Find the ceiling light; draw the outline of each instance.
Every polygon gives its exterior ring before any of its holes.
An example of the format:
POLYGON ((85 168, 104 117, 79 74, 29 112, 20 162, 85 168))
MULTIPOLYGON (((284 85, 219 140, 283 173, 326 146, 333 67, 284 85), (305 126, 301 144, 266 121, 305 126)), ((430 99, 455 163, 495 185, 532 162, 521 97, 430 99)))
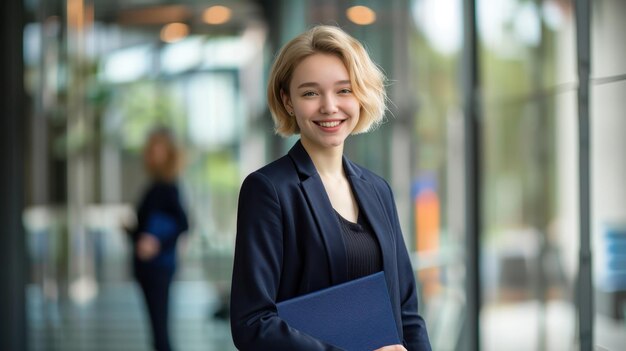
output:
POLYGON ((346 12, 347 18, 354 23, 360 25, 368 25, 374 23, 376 20, 376 14, 373 10, 368 7, 364 6, 353 6, 348 8, 346 12))
POLYGON ((183 23, 171 23, 164 26, 161 31, 160 36, 161 34, 161 40, 168 43, 173 43, 178 41, 186 37, 189 33, 189 26, 183 23))
POLYGON ((217 25, 222 24, 227 22, 231 19, 232 13, 231 9, 225 6, 218 5, 212 6, 206 9, 203 14, 203 19, 205 23, 213 25, 217 25))

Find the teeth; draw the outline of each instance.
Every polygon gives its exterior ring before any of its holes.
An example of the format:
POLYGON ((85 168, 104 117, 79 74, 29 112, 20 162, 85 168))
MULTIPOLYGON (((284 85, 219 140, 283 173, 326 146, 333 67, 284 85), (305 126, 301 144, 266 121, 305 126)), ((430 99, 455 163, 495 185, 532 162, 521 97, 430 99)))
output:
POLYGON ((318 122, 319 125, 323 127, 330 128, 334 127, 340 124, 342 122, 338 121, 333 121, 331 122, 318 122))

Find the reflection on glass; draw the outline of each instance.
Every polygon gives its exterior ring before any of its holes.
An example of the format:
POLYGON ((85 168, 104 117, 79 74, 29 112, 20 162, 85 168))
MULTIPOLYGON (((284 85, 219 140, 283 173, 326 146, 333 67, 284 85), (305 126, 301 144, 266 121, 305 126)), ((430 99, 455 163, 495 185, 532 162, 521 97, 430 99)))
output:
POLYGON ((411 54, 418 107, 414 120, 413 138, 416 142, 416 156, 412 182, 413 229, 416 269, 421 292, 422 312, 427 322, 433 350, 454 350, 462 339, 461 331, 465 305, 464 278, 465 270, 464 266, 463 181, 463 120, 460 111, 459 81, 460 53, 462 45, 462 2, 457 0, 434 1, 422 0, 412 2, 412 15, 418 30, 412 34, 411 54))
POLYGON ((623 77, 626 70, 626 60, 624 60, 626 53, 626 44, 624 39, 623 41, 624 25, 623 16, 626 11, 626 3, 622 1, 594 1, 590 3, 591 5, 591 53, 592 57, 591 66, 591 72, 592 78, 605 78, 619 76, 623 77))
POLYGON ((122 49, 113 52, 103 58, 102 63, 103 67, 101 75, 101 79, 114 83, 122 83, 135 81, 149 74, 151 70, 151 59, 152 45, 147 45, 143 45, 122 49))
POLYGON ((571 15, 563 11, 565 2, 544 2, 543 8, 533 2, 518 0, 497 1, 479 0, 478 5, 478 26, 480 38, 480 73, 484 88, 482 157, 483 219, 481 277, 483 304, 481 312, 481 336, 485 350, 569 350, 576 347, 576 330, 575 287, 578 249, 577 224, 577 143, 575 85, 558 85, 568 81, 567 73, 575 71, 571 57, 576 55, 573 46, 555 46, 555 41, 572 39, 574 34, 571 15))
MULTIPOLYGON (((626 106, 624 98, 626 91, 626 79, 616 82, 592 85, 591 92, 591 109, 592 123, 591 128, 592 192, 592 230, 593 270, 595 300, 594 341, 599 347, 609 349, 621 349, 626 342, 626 199, 623 195, 625 187, 624 180, 626 173, 626 161, 614 151, 626 147, 626 139, 622 136, 626 128, 626 120, 622 117, 626 106)), ((593 25, 591 30, 608 31, 601 25, 593 25)), ((613 60, 605 56, 598 56, 599 64, 604 60, 613 60)), ((621 24, 610 30, 623 30, 625 25, 621 24)), ((603 50, 611 51, 620 47, 612 46, 603 50)), ((621 5, 615 4, 617 11, 621 5)), ((626 69, 622 74, 626 74, 626 69)))

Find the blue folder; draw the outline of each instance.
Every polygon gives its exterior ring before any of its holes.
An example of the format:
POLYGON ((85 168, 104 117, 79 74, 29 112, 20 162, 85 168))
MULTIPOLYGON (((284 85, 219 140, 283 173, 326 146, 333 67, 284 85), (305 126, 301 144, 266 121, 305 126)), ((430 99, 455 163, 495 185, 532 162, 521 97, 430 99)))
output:
POLYGON ((350 351, 371 351, 389 345, 401 344, 393 313, 390 299, 383 271, 371 275, 278 303, 278 315, 292 327, 334 346, 350 351))
POLYGON ((161 241, 176 234, 178 229, 178 224, 176 220, 173 216, 166 214, 162 212, 154 212, 149 216, 147 224, 145 230, 150 233, 157 237, 161 241))
POLYGON ((145 229, 145 231, 155 236, 162 244, 159 254, 142 264, 154 265, 162 267, 174 268, 176 264, 176 252, 175 247, 172 243, 164 244, 177 235, 180 227, 174 216, 161 212, 153 212, 148 218, 145 229))

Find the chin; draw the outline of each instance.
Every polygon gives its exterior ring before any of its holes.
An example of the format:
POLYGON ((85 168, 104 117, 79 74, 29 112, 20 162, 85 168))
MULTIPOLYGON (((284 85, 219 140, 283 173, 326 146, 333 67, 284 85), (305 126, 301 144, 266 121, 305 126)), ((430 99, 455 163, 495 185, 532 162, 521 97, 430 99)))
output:
POLYGON ((317 134, 302 136, 300 137, 307 139, 307 142, 315 145, 320 148, 329 149, 342 146, 349 135, 349 133, 343 134, 345 133, 339 133, 332 135, 323 135, 317 134))
POLYGON ((344 143, 347 137, 333 136, 334 137, 325 138, 321 140, 320 140, 319 144, 324 147, 330 148, 342 146, 344 143))

